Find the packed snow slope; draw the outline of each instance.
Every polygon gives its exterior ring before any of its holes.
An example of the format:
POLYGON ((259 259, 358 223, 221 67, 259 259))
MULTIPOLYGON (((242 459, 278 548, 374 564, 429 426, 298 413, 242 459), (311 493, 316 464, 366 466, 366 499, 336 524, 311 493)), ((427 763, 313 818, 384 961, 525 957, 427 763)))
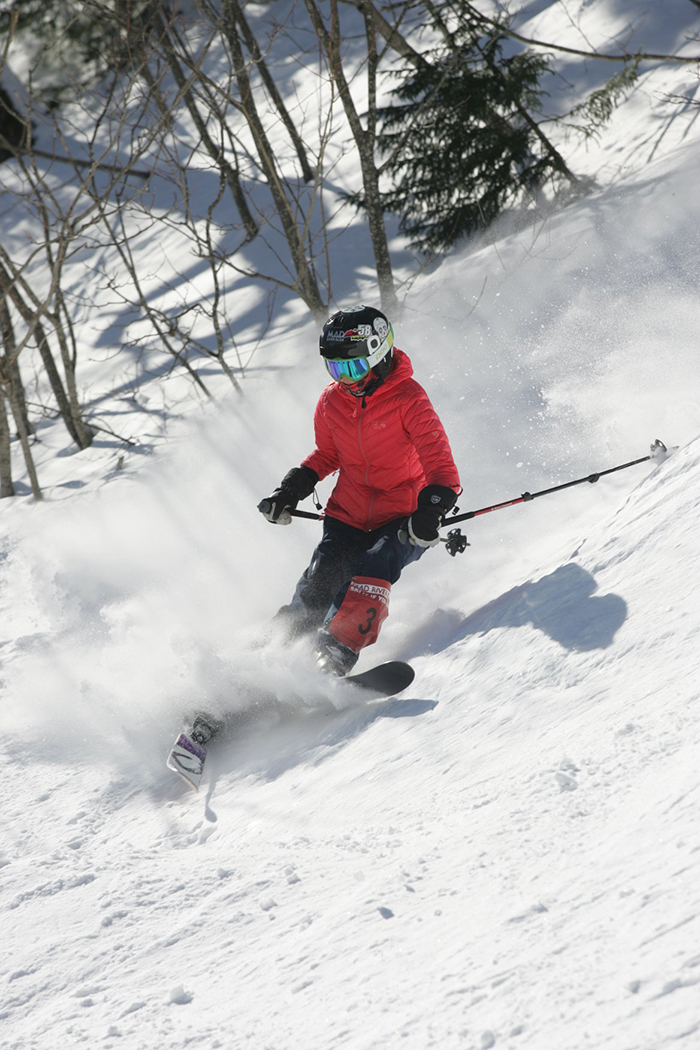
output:
MULTIPOLYGON (((274 610, 287 599, 319 533, 313 522, 272 529, 254 507, 310 449, 312 409, 326 379, 315 354, 316 330, 285 311, 246 374, 244 392, 182 422, 184 394, 176 379, 103 403, 118 429, 141 443, 127 448, 103 437, 77 456, 54 424, 42 423, 36 448, 46 503, 5 499, 0 509, 0 685, 3 840, 0 846, 0 1048, 28 1050, 84 1046, 144 1050, 156 1047, 388 1050, 651 1050, 700 1047, 700 733, 697 560, 700 537, 700 456, 698 115, 693 68, 649 67, 604 136, 578 151, 574 166, 599 182, 589 194, 523 228, 507 221, 414 281, 396 332, 445 422, 463 477, 465 511, 643 456, 654 437, 678 447, 668 458, 466 524, 471 546, 458 560, 433 550, 399 582, 379 645, 360 664, 397 656, 412 660, 417 679, 404 696, 371 704, 313 673, 305 648, 256 647, 274 610), (199 704, 228 718, 197 797, 163 766, 184 714, 199 704), (146 459, 169 436, 171 448, 146 459)), ((599 0, 588 4, 523 4, 519 28, 535 37, 563 39, 574 13, 594 43, 610 45, 634 17, 635 3, 599 0)), ((634 43, 668 51, 685 46, 693 5, 676 0, 666 7, 642 3, 650 34, 634 43)), ((351 270, 342 286, 343 301, 359 300, 367 289, 351 270)))

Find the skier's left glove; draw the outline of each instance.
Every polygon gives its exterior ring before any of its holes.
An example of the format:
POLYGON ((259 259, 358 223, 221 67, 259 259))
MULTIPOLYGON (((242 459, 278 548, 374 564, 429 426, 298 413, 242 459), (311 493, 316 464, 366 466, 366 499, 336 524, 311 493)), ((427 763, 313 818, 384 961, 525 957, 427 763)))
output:
POLYGON ((416 546, 431 547, 439 544, 439 529, 442 524, 444 517, 455 504, 457 497, 453 489, 439 485, 428 485, 419 492, 417 503, 417 508, 408 520, 407 526, 408 536, 411 543, 416 546))
POLYGON ((269 522, 276 524, 287 525, 291 523, 291 516, 290 511, 295 509, 298 502, 311 494, 319 480, 318 474, 309 467, 302 466, 293 468, 287 474, 278 488, 268 497, 260 502, 257 508, 269 522))

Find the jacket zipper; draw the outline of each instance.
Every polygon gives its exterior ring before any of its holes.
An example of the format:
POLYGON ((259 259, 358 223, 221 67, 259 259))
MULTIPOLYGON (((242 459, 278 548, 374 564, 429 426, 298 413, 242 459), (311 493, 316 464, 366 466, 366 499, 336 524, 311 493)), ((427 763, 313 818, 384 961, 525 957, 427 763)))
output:
POLYGON ((366 464, 365 479, 365 483, 370 492, 370 499, 368 513, 367 531, 371 531, 372 523, 372 514, 374 498, 374 494, 369 482, 370 464, 364 450, 362 439, 362 424, 363 414, 366 407, 366 402, 363 396, 360 412, 358 414, 358 442, 361 454, 366 464))

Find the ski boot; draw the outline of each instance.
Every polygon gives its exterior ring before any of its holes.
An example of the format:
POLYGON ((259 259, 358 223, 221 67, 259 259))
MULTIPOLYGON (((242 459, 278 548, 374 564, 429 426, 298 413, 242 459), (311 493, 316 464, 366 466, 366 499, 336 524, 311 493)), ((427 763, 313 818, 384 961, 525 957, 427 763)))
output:
POLYGON ((200 712, 195 715, 190 735, 192 740, 201 746, 206 747, 210 741, 222 728, 224 724, 223 720, 219 719, 212 715, 205 712, 200 712))
POLYGON ((317 654, 317 665, 321 671, 340 677, 344 677, 352 671, 360 655, 342 643, 326 630, 320 629, 317 634, 315 644, 317 654))

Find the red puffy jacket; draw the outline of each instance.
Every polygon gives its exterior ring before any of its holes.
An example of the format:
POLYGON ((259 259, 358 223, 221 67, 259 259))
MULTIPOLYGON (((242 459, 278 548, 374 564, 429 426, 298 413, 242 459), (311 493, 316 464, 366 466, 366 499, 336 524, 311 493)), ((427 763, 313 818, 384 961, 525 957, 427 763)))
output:
POLYGON ((364 403, 334 381, 322 392, 315 413, 316 450, 303 460, 303 465, 312 469, 322 478, 339 469, 339 476, 326 508, 327 515, 368 532, 391 520, 409 515, 415 510, 419 491, 427 484, 440 484, 460 492, 459 476, 444 429, 425 391, 414 379, 410 358, 395 348, 393 366, 386 380, 364 403))

